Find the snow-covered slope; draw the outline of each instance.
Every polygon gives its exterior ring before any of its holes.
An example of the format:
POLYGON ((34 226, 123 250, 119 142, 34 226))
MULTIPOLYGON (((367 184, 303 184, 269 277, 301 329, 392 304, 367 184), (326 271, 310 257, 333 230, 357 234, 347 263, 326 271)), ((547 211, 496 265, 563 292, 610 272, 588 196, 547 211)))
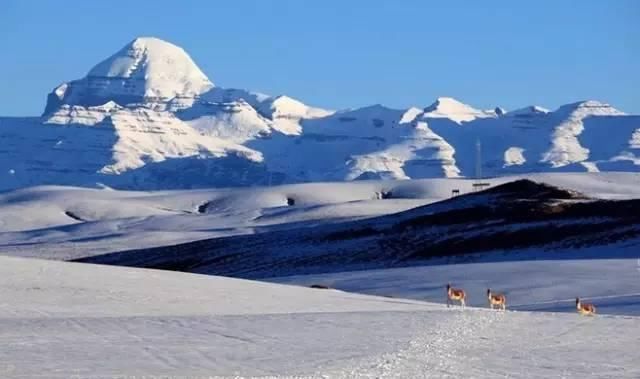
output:
POLYGON ((145 107, 127 108, 109 102, 101 106, 89 107, 65 105, 42 119, 0 119, 3 148, 0 152, 0 170, 2 177, 0 187, 4 189, 49 183, 68 185, 95 186, 101 183, 118 187, 140 186, 165 187, 182 187, 204 176, 211 185, 225 183, 231 175, 227 175, 222 169, 233 171, 238 167, 250 167, 262 161, 262 154, 229 140, 213 136, 204 136, 170 112, 153 110, 145 107), (172 172, 181 164, 189 163, 187 170, 172 172), (228 165, 217 168, 216 157, 228 165), (190 174, 196 177, 182 183, 181 179, 190 174))
POLYGON ((483 174, 487 176, 546 171, 640 171, 640 116, 627 115, 607 104, 595 101, 586 101, 565 105, 552 112, 535 105, 509 112, 497 107, 493 110, 480 110, 449 97, 441 97, 425 108, 392 109, 379 105, 335 112, 309 106, 286 95, 271 96, 245 90, 216 87, 182 48, 155 38, 145 37, 136 39, 90 70, 84 78, 61 84, 49 95, 43 116, 39 118, 0 118, 0 190, 39 184, 105 185, 121 189, 156 189, 251 185, 337 180, 430 178, 437 177, 471 177, 475 175, 477 142, 481 142, 483 174))
MULTIPOLYGON (((118 251, 168 245, 210 238, 256 233, 349 221, 395 213, 450 198, 453 189, 458 189, 463 194, 471 192, 473 180, 464 179, 425 179, 402 181, 367 181, 299 184, 267 187, 152 192, 103 190, 62 187, 41 187, 17 190, 0 194, 0 253, 55 259, 71 259, 118 251)), ((607 199, 625 199, 640 198, 640 173, 553 173, 527 176, 532 179, 579 191, 593 197, 607 199)), ((518 175, 491 180, 492 186, 514 180, 518 175)))
POLYGON ((256 279, 287 275, 314 274, 350 270, 413 266, 417 265, 460 262, 579 258, 584 259, 637 258, 640 244, 640 199, 620 200, 597 200, 576 192, 526 180, 518 180, 496 186, 481 192, 470 193, 391 215, 312 227, 287 227, 273 232, 217 238, 161 247, 129 250, 80 258, 82 262, 164 269, 256 279))
POLYGON ((4 303, 0 308, 0 339, 3 346, 0 373, 3 378, 136 377, 250 377, 371 378, 514 377, 547 378, 561 374, 566 378, 601 377, 636 378, 640 375, 635 350, 638 338, 638 318, 603 315, 590 319, 574 314, 523 312, 501 312, 470 308, 463 311, 437 304, 401 299, 395 299, 191 274, 0 257, 0 297, 4 303))
MULTIPOLYGON (((309 286, 315 284, 346 291, 397 298, 407 298, 440 303, 444 302, 443 286, 448 282, 465 289, 468 296, 466 305, 487 307, 486 289, 490 288, 506 295, 508 309, 552 312, 575 312, 575 297, 580 296, 597 305, 598 313, 640 316, 640 263, 635 259, 571 259, 568 255, 565 259, 492 262, 439 265, 332 273, 316 275, 304 275, 266 279, 271 282, 309 286)), ((528 255, 542 257, 541 251, 528 251, 528 255)))

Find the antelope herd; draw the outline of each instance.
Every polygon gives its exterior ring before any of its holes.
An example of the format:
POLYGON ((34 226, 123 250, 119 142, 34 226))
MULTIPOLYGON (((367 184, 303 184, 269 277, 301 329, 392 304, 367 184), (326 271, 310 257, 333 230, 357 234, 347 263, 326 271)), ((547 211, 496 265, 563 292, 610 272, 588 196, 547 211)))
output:
MULTIPOLYGON (((459 302, 462 308, 465 308, 466 304, 466 294, 464 290, 460 288, 453 288, 449 282, 446 287, 447 293, 447 307, 450 307, 455 301, 459 302)), ((491 309, 498 309, 506 311, 506 296, 503 294, 494 293, 490 288, 487 291, 488 304, 491 309)), ((592 316, 596 314, 596 307, 592 304, 585 303, 581 302, 580 298, 576 298, 576 308, 579 314, 592 316)))

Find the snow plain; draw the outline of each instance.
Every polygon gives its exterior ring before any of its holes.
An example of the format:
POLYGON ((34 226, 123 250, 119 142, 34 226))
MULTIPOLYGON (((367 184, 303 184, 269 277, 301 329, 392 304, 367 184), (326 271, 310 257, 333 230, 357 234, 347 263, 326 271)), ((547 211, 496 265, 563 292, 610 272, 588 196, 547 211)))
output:
POLYGON ((485 378, 508 377, 548 378, 637 378, 640 374, 637 347, 640 336, 638 318, 617 316, 582 317, 575 314, 536 312, 501 312, 475 308, 447 308, 441 304, 353 294, 332 290, 321 290, 192 274, 8 257, 0 257, 0 370, 2 378, 234 377, 269 376, 293 376, 315 378, 485 378))
MULTIPOLYGON (((450 197, 452 188, 469 192, 473 181, 464 179, 429 179, 423 180, 301 184, 254 188, 143 192, 56 187, 37 187, 0 193, 0 253, 45 258, 49 260, 0 256, 0 378, 240 377, 379 378, 485 378, 508 377, 547 378, 639 378, 637 346, 640 340, 640 273, 636 259, 497 262, 364 271, 273 279, 277 284, 183 273, 52 261, 141 246, 162 245, 195 239, 338 222, 392 213, 450 197), (443 285, 449 281, 468 290, 472 306, 463 311, 443 306, 443 285), (510 311, 497 313, 486 309, 484 291, 489 286, 508 295, 510 311), (571 312, 575 295, 595 302, 602 314, 590 319, 571 312), (323 284, 347 291, 313 289, 281 284, 323 284)), ((573 174, 535 174, 531 178, 601 198, 623 199, 640 197, 640 173, 577 173, 573 174)), ((494 184, 511 181, 515 176, 489 180, 494 184)))

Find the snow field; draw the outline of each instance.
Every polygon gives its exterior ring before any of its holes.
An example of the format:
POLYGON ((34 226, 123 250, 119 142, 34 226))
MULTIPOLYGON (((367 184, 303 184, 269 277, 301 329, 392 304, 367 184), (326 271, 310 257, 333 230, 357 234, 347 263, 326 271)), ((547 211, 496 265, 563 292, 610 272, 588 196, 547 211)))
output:
POLYGON ((635 347, 640 337, 637 318, 616 316, 581 317, 575 314, 528 312, 501 312, 469 307, 465 310, 409 300, 386 298, 190 274, 4 257, 0 257, 0 364, 5 378, 66 378, 70 377, 103 378, 123 376, 211 376, 234 377, 269 376, 302 376, 317 378, 369 378, 516 377, 549 378, 610 377, 633 378, 640 375, 635 347))

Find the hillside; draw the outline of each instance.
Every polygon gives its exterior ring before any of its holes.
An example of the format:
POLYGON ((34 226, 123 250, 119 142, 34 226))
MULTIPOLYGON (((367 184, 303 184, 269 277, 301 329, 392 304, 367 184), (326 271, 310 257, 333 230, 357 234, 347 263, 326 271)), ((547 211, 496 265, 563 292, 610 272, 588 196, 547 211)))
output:
MULTIPOLYGON (((0 193, 0 249, 3 254, 67 260, 118 251, 163 246, 192 241, 229 236, 252 234, 305 227, 314 227, 392 214, 450 198, 455 188, 463 194, 472 192, 472 179, 423 179, 419 180, 391 181, 380 180, 326 183, 310 183, 265 187, 162 191, 122 191, 65 187, 37 187, 0 193)), ((553 173, 502 177, 488 181, 494 186, 524 177, 580 192, 592 198, 617 200, 640 198, 640 173, 553 173)))
POLYGON ((0 257, 0 297, 11 303, 11 307, 0 307, 0 336, 4 349, 1 363, 2 377, 7 379, 31 377, 66 378, 77 376, 99 378, 126 376, 216 376, 239 377, 264 376, 302 376, 314 378, 511 377, 550 378, 561 372, 566 378, 601 377, 634 378, 640 375, 633 352, 638 339, 636 318, 604 315, 592 319, 570 314, 532 312, 499 312, 469 307, 463 311, 440 304, 362 295, 192 274, 25 259, 0 257))
POLYGON ((467 294, 467 305, 478 307, 487 307, 486 289, 490 288, 507 296, 507 309, 521 311, 562 312, 575 313, 575 296, 588 297, 589 302, 596 303, 599 314, 612 314, 640 316, 640 283, 637 279, 640 267, 637 261, 640 254, 629 254, 633 258, 607 259, 607 253, 614 250, 602 251, 602 247, 593 247, 581 252, 568 250, 556 252, 562 256, 556 259, 537 249, 519 252, 520 258, 493 263, 490 256, 475 263, 447 264, 339 272, 311 275, 298 275, 265 279, 271 282, 304 286, 321 285, 344 291, 395 298, 410 299, 440 303, 444 303, 443 290, 444 284, 449 282, 464 289, 467 294), (576 259, 590 255, 597 259, 576 259))
POLYGON ((637 248, 640 241, 640 199, 606 200, 591 198, 578 192, 524 179, 503 183, 481 192, 472 192, 391 215, 319 226, 308 226, 255 234, 216 238, 163 247, 119 252, 77 259, 82 262, 154 268, 250 278, 262 278, 286 275, 322 273, 360 269, 399 267, 428 263, 434 259, 456 262, 490 258, 502 260, 518 259, 523 251, 536 250, 535 259, 567 258, 573 251, 583 258, 637 257, 637 248))
POLYGON ((486 176, 539 172, 557 172, 640 171, 640 116, 628 115, 604 102, 589 100, 564 105, 552 112, 537 106, 527 106, 510 112, 498 107, 492 110, 480 110, 449 97, 441 97, 432 102, 404 109, 393 109, 380 105, 336 111, 313 107, 285 95, 272 96, 249 91, 215 86, 182 48, 150 36, 134 40, 89 70, 85 77, 60 84, 49 94, 43 114, 39 117, 17 118, 0 117, 0 190, 39 185, 67 185, 148 190, 263 185, 290 183, 345 180, 474 177, 476 164, 476 144, 480 141, 482 167, 486 176))

